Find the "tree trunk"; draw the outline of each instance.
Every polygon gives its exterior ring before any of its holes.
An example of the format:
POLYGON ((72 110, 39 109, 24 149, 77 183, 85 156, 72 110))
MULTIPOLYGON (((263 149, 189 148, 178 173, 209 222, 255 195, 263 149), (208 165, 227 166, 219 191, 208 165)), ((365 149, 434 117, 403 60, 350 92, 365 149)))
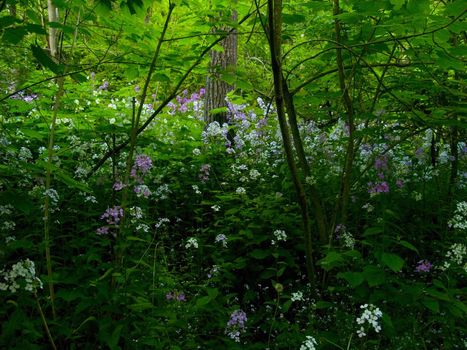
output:
MULTIPOLYGON (((232 31, 225 39, 220 42, 224 52, 222 52, 211 50, 210 57, 209 72, 206 81, 205 108, 204 117, 206 124, 217 121, 221 124, 227 122, 227 113, 211 113, 211 111, 222 107, 226 107, 226 103, 225 98, 228 92, 232 91, 235 87, 221 80, 221 73, 224 71, 235 71, 237 62, 237 36, 236 31, 232 31)), ((236 11, 233 11, 232 20, 237 21, 237 15, 236 11)), ((221 30, 229 31, 229 28, 225 27, 221 30)))
MULTIPOLYGON (((56 28, 50 27, 49 25, 49 32, 48 37, 50 53, 52 57, 57 58, 58 50, 58 46, 57 33, 56 28)), ((58 8, 53 4, 52 0, 48 0, 47 5, 48 3, 48 21, 51 22, 57 22, 58 20, 58 8)))

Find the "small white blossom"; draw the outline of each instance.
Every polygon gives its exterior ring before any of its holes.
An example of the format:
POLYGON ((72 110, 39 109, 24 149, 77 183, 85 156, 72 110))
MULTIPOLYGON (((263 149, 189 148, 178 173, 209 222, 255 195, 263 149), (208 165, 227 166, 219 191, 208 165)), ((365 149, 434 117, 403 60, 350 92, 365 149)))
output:
POLYGON ((297 292, 292 293, 291 300, 293 302, 298 301, 302 301, 304 300, 303 293, 304 292, 299 291, 297 292))
POLYGON ((236 189, 236 193, 240 195, 242 195, 246 194, 246 192, 245 188, 241 187, 239 187, 236 189))
POLYGON ((225 249, 227 246, 228 241, 227 237, 223 234, 218 234, 215 239, 215 242, 218 243, 220 242, 225 249))
POLYGON ((287 234, 282 230, 275 230, 273 233, 273 234, 275 238, 271 241, 272 245, 274 245, 278 242, 280 241, 284 241, 284 243, 287 239, 287 234))
POLYGON ((306 336, 306 340, 304 341, 300 347, 300 350, 316 350, 317 341, 316 341, 314 337, 310 336, 306 336))
POLYGON ((193 247, 193 248, 197 249, 198 247, 198 242, 196 238, 192 237, 188 239, 186 245, 185 243, 185 248, 188 249, 193 247))

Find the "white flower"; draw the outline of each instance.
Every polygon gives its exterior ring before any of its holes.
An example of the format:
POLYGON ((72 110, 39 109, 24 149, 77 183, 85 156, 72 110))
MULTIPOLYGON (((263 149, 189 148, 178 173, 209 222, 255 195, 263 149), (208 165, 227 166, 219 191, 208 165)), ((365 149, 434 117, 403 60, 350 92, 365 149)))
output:
POLYGON ((251 169, 249 174, 251 179, 255 180, 262 175, 255 169, 251 169))
POLYGON ((109 125, 110 123, 111 125, 115 124, 116 120, 115 118, 111 118, 109 121, 109 125))
POLYGON ((193 154, 193 155, 197 156, 201 154, 201 151, 197 148, 196 148, 192 150, 193 154))
POLYGON ((287 234, 282 230, 275 230, 273 233, 273 234, 275 238, 270 242, 274 245, 279 241, 286 241, 287 239, 287 234))
POLYGON ((379 333, 381 329, 381 325, 379 324, 379 320, 382 316, 382 313, 380 309, 372 304, 366 304, 359 306, 363 311, 362 315, 356 319, 358 325, 362 325, 358 331, 357 329, 357 335, 360 337, 366 336, 364 324, 366 323, 374 329, 376 333, 379 333))
POLYGON ((215 239, 216 244, 217 243, 221 242, 223 247, 226 248, 227 246, 227 241, 228 241, 227 237, 223 234, 218 234, 215 239))
POLYGON ((0 290, 8 290, 12 293, 16 292, 21 286, 17 281, 24 281, 24 290, 31 292, 36 292, 38 288, 41 289, 43 288, 42 282, 36 275, 35 267, 34 262, 28 259, 17 262, 12 266, 10 270, 7 271, 3 270, 0 271, 0 276, 3 277, 3 282, 0 283, 0 290))
POLYGON ((218 205, 215 205, 211 206, 211 208, 212 209, 216 212, 220 211, 220 206, 218 205))
POLYGON ((246 194, 246 192, 245 188, 241 187, 239 187, 236 189, 236 193, 240 195, 242 195, 246 194))
POLYGON ((291 300, 293 302, 298 301, 302 301, 304 300, 303 296, 303 292, 299 291, 298 292, 292 293, 291 300))
POLYGON ((314 337, 310 336, 306 336, 306 339, 302 344, 300 348, 300 350, 316 350, 317 341, 316 341, 314 337))
POLYGON ((196 185, 192 185, 192 188, 196 194, 201 194, 201 191, 200 191, 198 186, 196 185))
POLYGON ((188 249, 193 247, 193 248, 197 249, 198 247, 198 242, 196 238, 192 237, 188 239, 186 245, 185 243, 185 248, 188 249))

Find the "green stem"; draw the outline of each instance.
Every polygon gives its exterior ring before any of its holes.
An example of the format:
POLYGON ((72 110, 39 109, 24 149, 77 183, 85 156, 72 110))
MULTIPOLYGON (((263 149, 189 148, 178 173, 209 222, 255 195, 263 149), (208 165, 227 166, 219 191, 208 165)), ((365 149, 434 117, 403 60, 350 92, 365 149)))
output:
POLYGON ((56 350, 57 348, 55 344, 49 328, 44 314, 37 295, 35 292, 34 295, 36 302, 37 307, 43 323, 45 330, 49 340, 51 346, 53 350, 56 350))

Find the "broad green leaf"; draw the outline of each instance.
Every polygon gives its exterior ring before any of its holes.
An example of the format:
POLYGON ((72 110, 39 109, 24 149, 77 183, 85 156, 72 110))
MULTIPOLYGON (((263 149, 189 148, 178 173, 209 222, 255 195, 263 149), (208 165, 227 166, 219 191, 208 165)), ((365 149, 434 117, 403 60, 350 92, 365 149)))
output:
POLYGON ((361 272, 343 272, 345 273, 340 273, 336 276, 346 280, 352 288, 354 288, 364 282, 365 278, 364 274, 361 272))
POLYGON ((436 300, 426 298, 421 301, 423 305, 435 313, 439 313, 439 307, 440 309, 439 302, 436 300))
POLYGON ((404 264, 404 260, 399 256, 395 254, 389 253, 383 253, 381 259, 381 261, 393 271, 395 272, 399 272, 402 268, 404 264))
POLYGON ((63 73, 63 66, 56 63, 50 57, 39 45, 35 44, 34 43, 31 47, 31 48, 33 55, 39 62, 42 66, 49 69, 54 73, 58 75, 63 73))

